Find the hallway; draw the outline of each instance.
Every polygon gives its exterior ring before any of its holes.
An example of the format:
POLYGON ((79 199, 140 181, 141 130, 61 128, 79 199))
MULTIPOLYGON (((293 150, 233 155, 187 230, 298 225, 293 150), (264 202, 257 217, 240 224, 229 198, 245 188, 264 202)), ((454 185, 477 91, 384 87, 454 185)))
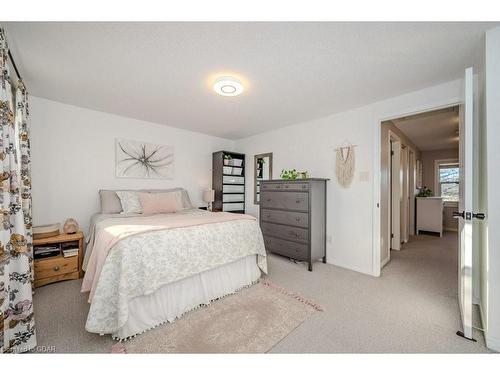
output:
POLYGON ((430 234, 412 235, 407 243, 403 244, 400 251, 391 250, 391 261, 382 271, 382 277, 399 278, 403 286, 411 287, 416 289, 422 294, 427 293, 449 298, 457 298, 458 288, 458 232, 445 231, 442 237, 430 234))

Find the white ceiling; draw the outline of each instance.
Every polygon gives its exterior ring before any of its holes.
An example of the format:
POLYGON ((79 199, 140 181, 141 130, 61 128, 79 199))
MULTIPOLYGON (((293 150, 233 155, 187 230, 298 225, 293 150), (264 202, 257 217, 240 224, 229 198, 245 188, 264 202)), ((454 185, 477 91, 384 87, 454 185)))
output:
POLYGON ((459 133, 458 135, 459 126, 458 107, 454 107, 446 109, 428 112, 391 121, 422 151, 429 151, 447 149, 457 149, 459 146, 459 133))
POLYGON ((485 23, 125 23, 4 23, 16 62, 33 95, 79 106, 233 139, 244 137, 287 125, 320 117, 461 77, 464 69, 471 64, 485 30, 496 25, 485 23), (234 73, 246 83, 245 93, 238 97, 220 97, 211 90, 211 82, 220 74, 234 73))

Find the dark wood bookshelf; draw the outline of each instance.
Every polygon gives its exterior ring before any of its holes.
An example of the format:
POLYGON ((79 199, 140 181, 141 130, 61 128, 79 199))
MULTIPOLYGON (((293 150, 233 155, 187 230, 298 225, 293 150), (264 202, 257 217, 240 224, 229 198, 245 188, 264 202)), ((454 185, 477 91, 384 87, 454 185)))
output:
POLYGON ((225 151, 213 152, 212 184, 215 194, 213 205, 213 210, 218 211, 224 211, 236 213, 245 213, 245 155, 240 153, 225 151), (228 201, 224 202, 224 196, 229 196, 242 195, 243 200, 233 201, 228 201), (234 182, 228 182, 227 178, 234 178, 234 182), (235 174, 234 171, 240 172, 240 174, 235 174), (226 191, 229 189, 234 191, 226 191))

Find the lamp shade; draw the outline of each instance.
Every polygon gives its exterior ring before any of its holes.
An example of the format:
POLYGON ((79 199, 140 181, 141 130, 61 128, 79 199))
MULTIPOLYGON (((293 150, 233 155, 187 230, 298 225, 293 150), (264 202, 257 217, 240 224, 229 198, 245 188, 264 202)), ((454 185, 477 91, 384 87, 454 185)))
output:
POLYGON ((215 193, 215 191, 213 190, 206 190, 208 191, 204 191, 203 196, 203 201, 206 203, 210 203, 214 201, 215 193))

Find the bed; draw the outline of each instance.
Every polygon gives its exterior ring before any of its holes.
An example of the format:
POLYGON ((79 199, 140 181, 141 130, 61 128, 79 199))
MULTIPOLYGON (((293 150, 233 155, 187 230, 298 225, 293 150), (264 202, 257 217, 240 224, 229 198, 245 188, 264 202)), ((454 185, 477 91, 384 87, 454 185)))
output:
POLYGON ((101 212, 92 217, 83 268, 86 272, 82 285, 82 292, 89 292, 90 308, 86 324, 86 331, 101 334, 111 334, 113 338, 123 340, 144 332, 159 325, 180 318, 184 313, 253 284, 260 278, 262 272, 267 273, 266 253, 260 228, 254 217, 223 212, 211 212, 192 208, 189 203, 184 209, 176 213, 147 215, 110 213, 101 203, 101 212))

